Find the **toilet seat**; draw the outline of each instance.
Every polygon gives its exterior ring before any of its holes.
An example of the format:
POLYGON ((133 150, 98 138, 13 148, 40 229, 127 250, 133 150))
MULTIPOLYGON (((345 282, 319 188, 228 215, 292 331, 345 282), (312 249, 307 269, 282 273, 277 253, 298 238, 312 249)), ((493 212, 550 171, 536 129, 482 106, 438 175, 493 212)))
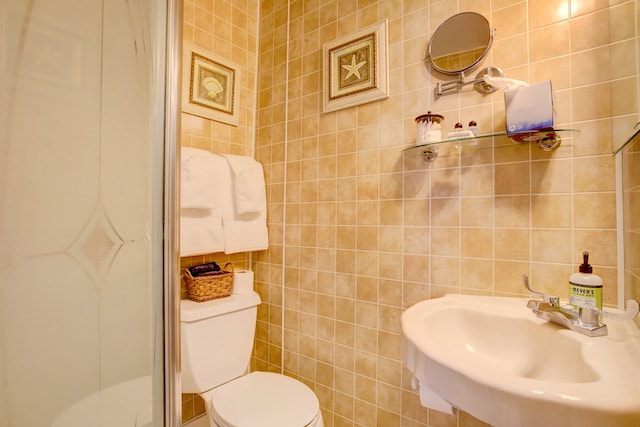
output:
POLYGON ((222 385, 211 391, 211 396, 208 403, 212 419, 219 425, 227 427, 298 427, 315 426, 319 411, 319 402, 312 390, 302 383, 292 378, 280 374, 264 372, 253 372, 222 385))

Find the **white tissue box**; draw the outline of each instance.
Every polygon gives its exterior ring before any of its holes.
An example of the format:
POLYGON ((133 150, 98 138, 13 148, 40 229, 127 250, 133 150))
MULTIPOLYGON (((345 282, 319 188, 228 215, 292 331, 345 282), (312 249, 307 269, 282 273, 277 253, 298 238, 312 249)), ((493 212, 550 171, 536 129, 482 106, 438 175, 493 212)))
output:
POLYGON ((553 127, 553 110, 551 81, 546 81, 539 83, 504 92, 505 101, 506 119, 506 130, 508 135, 513 137, 511 134, 538 130, 549 129, 553 127))

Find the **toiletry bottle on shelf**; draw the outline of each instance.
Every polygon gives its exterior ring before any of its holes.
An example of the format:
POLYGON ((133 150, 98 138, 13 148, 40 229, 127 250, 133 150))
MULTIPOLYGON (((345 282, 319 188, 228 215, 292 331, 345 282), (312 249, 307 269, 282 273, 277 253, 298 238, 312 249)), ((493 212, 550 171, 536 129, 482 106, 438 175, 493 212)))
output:
POLYGON ((569 302, 576 310, 580 307, 595 308, 602 309, 602 288, 603 282, 601 278, 592 272, 592 266, 588 263, 589 253, 585 251, 583 254, 583 262, 579 267, 579 272, 571 274, 569 281, 569 302))
POLYGON ((476 121, 472 121, 474 120, 470 121, 468 125, 468 129, 476 136, 478 135, 477 126, 477 125, 476 121))
MULTIPOLYGON (((472 120, 471 120, 468 125, 469 132, 470 130, 474 136, 477 136, 478 134, 478 130, 476 121, 472 120)), ((478 141, 477 139, 473 139, 470 143, 469 145, 475 146, 476 144, 477 146, 478 141)))
POLYGON ((464 132, 463 131, 463 127, 462 123, 458 122, 454 125, 454 131, 448 133, 448 138, 451 139, 455 139, 460 138, 465 136, 464 132))

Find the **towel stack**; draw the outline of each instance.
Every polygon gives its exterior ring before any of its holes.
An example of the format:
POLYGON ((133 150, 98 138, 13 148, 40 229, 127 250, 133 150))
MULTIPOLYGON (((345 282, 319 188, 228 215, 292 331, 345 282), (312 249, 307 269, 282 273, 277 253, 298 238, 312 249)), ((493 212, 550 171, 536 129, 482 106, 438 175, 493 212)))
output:
POLYGON ((266 223, 266 199, 264 175, 262 165, 249 157, 230 155, 219 156, 203 150, 182 147, 181 175, 181 256, 195 255, 218 252, 233 253, 268 249, 268 235, 266 223))
POLYGON ((187 256, 224 251, 224 231, 222 227, 222 208, 217 202, 217 195, 216 182, 218 178, 218 170, 222 167, 226 167, 226 161, 218 156, 213 155, 207 151, 189 148, 182 148, 181 155, 181 213, 180 240, 181 256, 187 256))
POLYGON ((229 191, 222 193, 228 197, 223 202, 224 209, 223 218, 223 224, 225 239, 225 247, 224 252, 228 254, 240 252, 263 250, 268 248, 268 235, 266 223, 266 197, 264 175, 262 165, 251 158, 233 155, 223 155, 229 166, 226 170, 230 177, 229 191))

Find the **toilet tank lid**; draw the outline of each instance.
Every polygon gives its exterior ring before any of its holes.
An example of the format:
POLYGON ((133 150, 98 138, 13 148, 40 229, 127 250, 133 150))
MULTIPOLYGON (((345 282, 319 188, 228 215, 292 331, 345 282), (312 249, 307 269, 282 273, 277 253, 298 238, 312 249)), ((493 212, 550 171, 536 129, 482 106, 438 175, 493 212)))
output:
POLYGON ((259 295, 253 292, 241 294, 235 294, 225 297, 203 302, 197 302, 186 299, 181 300, 181 322, 193 322, 220 315, 253 307, 259 305, 261 301, 259 295))

